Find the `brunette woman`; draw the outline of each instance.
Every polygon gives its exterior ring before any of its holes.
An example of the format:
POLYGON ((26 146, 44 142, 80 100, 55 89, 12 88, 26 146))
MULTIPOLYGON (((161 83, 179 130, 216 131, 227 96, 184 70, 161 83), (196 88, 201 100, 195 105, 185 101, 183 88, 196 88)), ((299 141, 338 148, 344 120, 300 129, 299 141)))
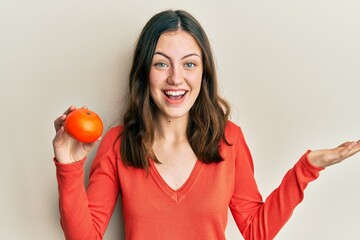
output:
POLYGON ((111 128, 102 139, 91 169, 89 184, 85 190, 83 165, 87 154, 96 143, 82 144, 69 137, 62 126, 67 114, 76 109, 73 105, 55 121, 56 134, 53 143, 59 188, 61 224, 67 239, 102 239, 119 194, 122 198, 126 239, 131 240, 214 240, 224 239, 229 207, 240 231, 245 239, 267 240, 273 239, 292 214, 293 210, 302 201, 306 185, 317 178, 321 170, 330 165, 337 163, 360 151, 360 142, 347 142, 336 148, 327 150, 306 151, 284 177, 280 185, 263 201, 256 184, 253 174, 253 162, 240 127, 229 120, 230 107, 218 94, 217 79, 211 48, 206 34, 196 19, 185 11, 165 11, 157 14, 148 21, 140 35, 135 50, 129 80, 129 99, 126 112, 123 117, 122 125, 111 128))

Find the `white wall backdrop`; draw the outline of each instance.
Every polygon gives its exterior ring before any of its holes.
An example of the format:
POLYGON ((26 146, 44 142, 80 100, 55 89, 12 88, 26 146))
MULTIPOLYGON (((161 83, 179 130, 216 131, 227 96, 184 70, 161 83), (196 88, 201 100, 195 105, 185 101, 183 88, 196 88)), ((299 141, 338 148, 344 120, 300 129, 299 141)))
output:
MULTIPOLYGON (((153 14, 165 9, 185 9, 197 17, 207 32, 212 44, 217 64, 222 94, 231 102, 233 110, 232 120, 242 127, 254 158, 256 179, 264 198, 279 184, 284 174, 307 149, 334 147, 346 140, 360 139, 360 13, 360 1, 256 1, 167 1, 163 0, 141 1, 137 0, 127 1, 113 0, 91 1, 0 0, 0 104, 1 108, 0 129, 1 139, 0 196, 0 239, 64 239, 59 222, 57 187, 51 142, 54 135, 53 120, 71 104, 79 106, 85 105, 100 114, 107 127, 118 119, 135 40, 144 24, 153 14)), ((308 186, 303 203, 295 210, 293 216, 275 239, 310 240, 360 239, 359 226, 360 204, 360 157, 356 156, 341 164, 324 170, 319 179, 308 186)), ((121 208, 117 208, 106 233, 105 239, 122 239, 123 222, 121 216, 121 208)), ((230 215, 226 235, 229 240, 242 239, 230 215)), ((86 164, 87 172, 92 161, 93 151, 86 164)))

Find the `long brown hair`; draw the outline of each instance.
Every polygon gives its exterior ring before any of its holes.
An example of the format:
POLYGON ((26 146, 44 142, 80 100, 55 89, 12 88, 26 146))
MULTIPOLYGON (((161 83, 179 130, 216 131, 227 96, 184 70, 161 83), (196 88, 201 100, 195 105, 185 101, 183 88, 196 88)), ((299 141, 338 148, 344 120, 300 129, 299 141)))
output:
POLYGON ((187 12, 180 10, 175 11, 171 10, 167 10, 154 15, 147 23, 140 34, 134 53, 132 66, 129 78, 129 92, 128 105, 125 113, 123 117, 123 123, 124 127, 120 136, 122 138, 120 147, 121 157, 125 165, 140 168, 148 169, 149 165, 149 159, 159 163, 152 149, 154 138, 154 122, 156 118, 157 108, 150 97, 149 84, 148 80, 150 71, 151 64, 157 43, 162 33, 166 32, 175 31, 180 29, 187 32, 193 36, 199 45, 202 51, 203 69, 203 73, 200 93, 194 104, 190 110, 187 131, 187 137, 194 152, 200 161, 210 164, 222 161, 223 159, 219 151, 219 145, 222 140, 226 141, 224 132, 226 123, 229 117, 230 108, 226 101, 219 96, 215 66, 209 41, 205 32, 197 20, 187 12))

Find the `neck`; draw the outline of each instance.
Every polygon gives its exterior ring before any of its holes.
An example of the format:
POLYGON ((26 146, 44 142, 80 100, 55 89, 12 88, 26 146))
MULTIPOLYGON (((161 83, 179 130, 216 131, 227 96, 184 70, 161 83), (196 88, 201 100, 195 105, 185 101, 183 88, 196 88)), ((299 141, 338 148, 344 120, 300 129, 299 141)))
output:
POLYGON ((155 136, 155 141, 165 141, 169 143, 183 142, 185 140, 187 141, 186 129, 187 129, 188 118, 187 116, 185 117, 177 118, 173 118, 159 117, 156 125, 155 126, 154 132, 155 136))

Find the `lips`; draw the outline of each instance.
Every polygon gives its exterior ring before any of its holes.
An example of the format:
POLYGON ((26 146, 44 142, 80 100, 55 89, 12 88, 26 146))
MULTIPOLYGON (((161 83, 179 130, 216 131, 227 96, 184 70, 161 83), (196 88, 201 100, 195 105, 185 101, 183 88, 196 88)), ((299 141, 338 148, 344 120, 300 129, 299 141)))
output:
POLYGON ((164 91, 163 91, 165 95, 167 100, 172 103, 179 103, 184 97, 188 91, 184 90, 166 90, 164 91))

